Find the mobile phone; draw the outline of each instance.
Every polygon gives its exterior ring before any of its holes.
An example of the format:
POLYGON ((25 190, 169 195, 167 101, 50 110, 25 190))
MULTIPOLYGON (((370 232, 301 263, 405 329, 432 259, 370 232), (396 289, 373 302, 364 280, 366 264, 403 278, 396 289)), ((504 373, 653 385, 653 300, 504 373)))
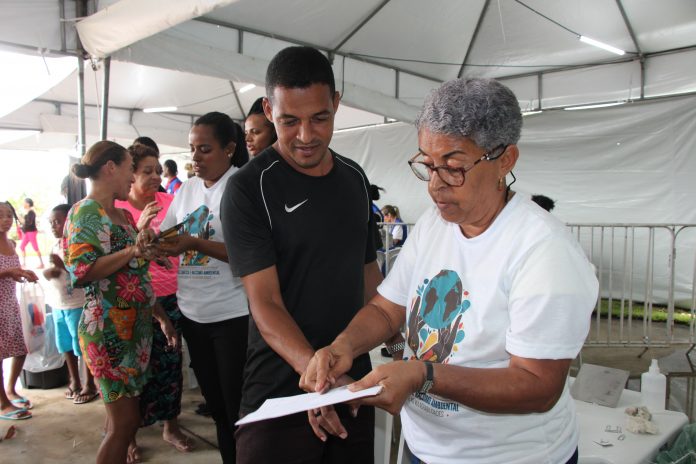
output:
POLYGON ((157 237, 157 240, 164 238, 164 239, 173 237, 177 235, 178 235, 179 231, 183 228, 186 222, 187 221, 183 221, 183 222, 177 224, 165 230, 161 231, 160 232, 157 237))

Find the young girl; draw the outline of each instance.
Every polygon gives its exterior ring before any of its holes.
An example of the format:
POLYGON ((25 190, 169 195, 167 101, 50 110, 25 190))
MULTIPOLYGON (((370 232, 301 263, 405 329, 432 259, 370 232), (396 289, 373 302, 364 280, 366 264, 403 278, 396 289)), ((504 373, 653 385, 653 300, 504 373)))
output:
MULTIPOLYGON (((35 282, 39 278, 31 271, 21 269, 14 245, 7 237, 8 232, 11 228, 16 217, 14 209, 8 202, 0 202, 0 359, 13 358, 10 372, 6 389, 0 387, 0 419, 11 420, 21 420, 33 417, 28 410, 32 407, 29 400, 18 395, 15 386, 24 362, 27 352, 23 336, 18 303, 16 296, 15 282, 21 282, 25 280, 35 282)), ((0 383, 3 379, 2 364, 0 360, 0 383)))
POLYGON ((24 203, 24 209, 26 213, 23 217, 19 219, 22 226, 22 234, 20 246, 20 249, 22 253, 22 266, 26 266, 26 248, 27 244, 31 244, 39 259, 40 264, 39 269, 43 269, 44 265, 37 239, 37 235, 38 231, 36 223, 36 214, 33 208, 35 204, 31 198, 25 198, 24 203))

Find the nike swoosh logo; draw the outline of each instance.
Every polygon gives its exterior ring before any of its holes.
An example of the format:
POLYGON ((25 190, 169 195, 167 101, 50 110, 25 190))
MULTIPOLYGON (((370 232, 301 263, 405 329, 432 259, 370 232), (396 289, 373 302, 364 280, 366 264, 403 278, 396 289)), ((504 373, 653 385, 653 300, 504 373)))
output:
POLYGON ((288 207, 286 203, 285 207, 285 210, 287 213, 291 213, 308 201, 308 199, 305 199, 305 200, 291 207, 288 207))

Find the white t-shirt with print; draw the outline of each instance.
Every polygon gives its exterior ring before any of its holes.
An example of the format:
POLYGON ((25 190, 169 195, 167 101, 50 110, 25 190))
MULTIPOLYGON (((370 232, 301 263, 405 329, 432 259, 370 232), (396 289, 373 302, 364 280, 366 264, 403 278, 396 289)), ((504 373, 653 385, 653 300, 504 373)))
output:
MULTIPOLYGON (((444 221, 434 206, 421 217, 399 255, 394 267, 377 291, 387 299, 406 308, 407 340, 404 357, 475 368, 499 368, 509 366, 510 355, 538 359, 572 359, 580 351, 589 329, 590 317, 598 292, 598 283, 592 267, 581 248, 562 223, 521 195, 515 195, 489 228, 479 236, 469 239, 463 235, 458 225, 444 221)), ((578 436, 574 405, 566 385, 558 403, 547 413, 521 414, 499 414, 485 413, 434 395, 412 394, 403 406, 401 417, 406 441, 415 455, 427 463, 523 464, 562 463, 568 460, 576 449, 578 436)))
MULTIPOLYGON (((189 251, 180 256, 179 264, 177 297, 180 310, 187 318, 200 323, 212 323, 247 315, 248 311, 247 299, 240 279, 233 276, 227 263, 193 251, 189 251)), ((184 182, 175 196, 159 229, 165 230, 187 219, 188 215, 202 205, 206 205, 209 209, 208 223, 197 235, 216 242, 224 242, 222 227, 219 214, 221 200, 227 180, 238 168, 232 167, 211 187, 207 188, 201 178, 193 177, 184 182)))
MULTIPOLYGON (((83 288, 72 288, 67 271, 60 269, 60 273, 58 277, 50 279, 47 294, 47 303, 55 310, 61 310, 82 309, 85 303, 85 292, 83 288)), ((64 261, 64 252, 62 244, 63 238, 57 240, 52 249, 52 253, 57 255, 64 261)))

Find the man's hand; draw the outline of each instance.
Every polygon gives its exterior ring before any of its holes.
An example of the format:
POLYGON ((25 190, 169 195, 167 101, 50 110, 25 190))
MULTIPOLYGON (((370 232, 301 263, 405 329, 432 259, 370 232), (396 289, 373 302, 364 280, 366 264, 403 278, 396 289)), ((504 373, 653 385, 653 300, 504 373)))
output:
POLYGON ((323 393, 333 387, 340 386, 335 382, 351 368, 353 360, 353 350, 347 342, 341 341, 340 337, 329 346, 316 351, 300 378, 299 387, 308 392, 318 392, 323 393))
POLYGON ((377 385, 382 386, 382 390, 378 395, 359 399, 354 403, 369 405, 381 408, 394 415, 399 413, 404 403, 411 394, 419 390, 425 381, 426 369, 424 363, 417 361, 395 361, 377 367, 361 379, 347 387, 352 391, 359 391, 377 385))
MULTIPOLYGON (((309 422, 316 436, 323 441, 327 440, 327 433, 345 439, 348 435, 346 430, 332 405, 316 409, 308 410, 308 416, 309 422)), ((341 375, 335 383, 335 388, 352 383, 353 379, 346 375, 341 375)), ((359 405, 351 406, 351 413, 355 418, 359 405)))

